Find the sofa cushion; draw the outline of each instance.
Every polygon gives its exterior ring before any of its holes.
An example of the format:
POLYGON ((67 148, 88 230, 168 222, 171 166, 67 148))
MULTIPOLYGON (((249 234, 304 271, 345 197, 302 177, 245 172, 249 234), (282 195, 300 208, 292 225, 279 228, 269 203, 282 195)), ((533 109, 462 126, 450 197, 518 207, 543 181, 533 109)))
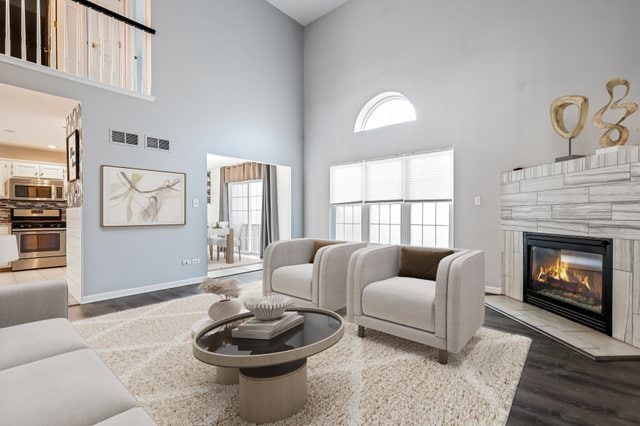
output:
POLYGON ((434 281, 405 277, 394 277, 385 280, 372 283, 366 286, 362 294, 362 310, 365 315, 407 326, 430 332, 435 332, 435 303, 436 285, 434 281))
POLYGON ((273 290, 277 292, 308 300, 312 300, 312 292, 311 287, 313 271, 313 264, 306 264, 285 266, 275 269, 272 275, 271 284, 273 290))
POLYGON ((342 243, 338 241, 324 240, 314 240, 313 245, 313 247, 309 263, 314 263, 316 254, 321 248, 337 244, 338 244, 342 243))
POLYGON ((84 340, 76 331, 67 319, 57 318, 28 323, 4 328, 0 328, 0 370, 6 369, 72 351, 88 348, 87 344, 84 340))
POLYGON ((147 426, 156 425, 155 421, 151 417, 145 410, 139 407, 136 407, 114 416, 97 424, 97 426, 128 426, 132 425, 139 426, 147 426))
POLYGON ((444 258, 454 253, 452 250, 446 249, 430 248, 402 247, 400 254, 400 269, 398 275, 402 277, 409 277, 427 280, 436 280, 438 266, 440 261, 444 258))
POLYGON ((81 349, 0 371, 0 403, 1 423, 9 425, 85 425, 94 424, 138 406, 137 402, 92 349, 81 349))

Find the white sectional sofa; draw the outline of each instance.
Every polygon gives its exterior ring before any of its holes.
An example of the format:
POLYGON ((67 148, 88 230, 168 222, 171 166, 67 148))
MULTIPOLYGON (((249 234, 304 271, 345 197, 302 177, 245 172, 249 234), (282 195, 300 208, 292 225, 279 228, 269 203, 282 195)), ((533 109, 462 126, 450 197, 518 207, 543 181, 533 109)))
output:
POLYGON ((134 425, 143 426, 156 424, 108 367, 76 331, 67 319, 67 284, 63 281, 47 281, 34 283, 12 285, 0 287, 0 424, 13 425, 134 425))

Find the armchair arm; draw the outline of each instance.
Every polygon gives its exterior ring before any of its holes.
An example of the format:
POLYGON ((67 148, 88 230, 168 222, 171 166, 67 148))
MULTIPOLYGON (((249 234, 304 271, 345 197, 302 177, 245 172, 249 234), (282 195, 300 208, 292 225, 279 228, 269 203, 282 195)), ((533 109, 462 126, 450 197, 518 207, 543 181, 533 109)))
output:
POLYGON ((484 252, 477 250, 467 252, 455 259, 451 263, 447 288, 446 315, 446 335, 448 352, 457 353, 462 349, 484 322, 485 310, 485 267, 484 252))
POLYGON ((318 263, 318 277, 314 281, 312 289, 312 296, 315 301, 317 292, 318 306, 334 311, 345 307, 347 294, 347 276, 350 258, 354 252, 367 246, 367 243, 353 242, 351 243, 342 243, 324 247, 319 250, 314 263, 318 263))
POLYGON ((269 245, 265 250, 263 262, 263 294, 267 294, 273 291, 271 285, 272 272, 279 267, 293 265, 308 263, 312 254, 314 243, 314 239, 295 239, 287 240, 277 241, 269 245))
POLYGON ((353 321, 353 315, 362 315, 362 311, 361 296, 364 289, 368 284, 397 276, 400 264, 400 246, 388 245, 383 246, 377 246, 361 249, 354 253, 349 264, 347 298, 347 320, 353 321))
POLYGON ((68 300, 67 285, 65 281, 43 281, 37 282, 11 285, 0 287, 0 328, 36 321, 55 318, 67 318, 68 310, 68 300))

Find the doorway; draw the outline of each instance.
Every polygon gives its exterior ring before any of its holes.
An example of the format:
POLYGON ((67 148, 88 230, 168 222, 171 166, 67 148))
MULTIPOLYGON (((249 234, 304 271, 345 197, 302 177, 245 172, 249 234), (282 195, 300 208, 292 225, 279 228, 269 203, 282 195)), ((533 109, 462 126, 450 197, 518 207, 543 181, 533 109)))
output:
POLYGON ((27 285, 32 282, 64 279, 68 284, 70 305, 78 304, 82 298, 81 277, 81 195, 80 150, 81 136, 80 103, 76 101, 0 83, 0 181, 0 235, 15 245, 17 255, 7 263, 0 265, 0 285, 27 285), (69 177, 68 170, 74 170, 73 176, 69 177), (67 167, 70 159, 72 168, 67 167), (74 154, 68 158, 69 151, 74 154))
POLYGON ((207 221, 208 269, 210 277, 218 277, 253 271, 262 269, 262 254, 266 240, 291 239, 291 168, 287 166, 258 163, 245 159, 208 154, 207 159, 207 221))

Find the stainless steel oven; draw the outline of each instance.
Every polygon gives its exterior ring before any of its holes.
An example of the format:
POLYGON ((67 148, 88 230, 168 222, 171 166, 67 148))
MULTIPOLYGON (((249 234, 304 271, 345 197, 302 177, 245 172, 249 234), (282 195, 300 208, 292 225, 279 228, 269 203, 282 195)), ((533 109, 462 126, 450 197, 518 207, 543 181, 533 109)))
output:
POLYGON ((11 216, 12 234, 17 237, 19 259, 12 263, 12 271, 31 269, 66 266, 66 223, 62 220, 61 209, 13 209, 11 216))
POLYGON ((64 188, 64 184, 63 180, 52 179, 48 180, 42 179, 18 178, 11 178, 8 182, 8 187, 9 199, 14 200, 39 201, 60 201, 65 200, 64 188))

